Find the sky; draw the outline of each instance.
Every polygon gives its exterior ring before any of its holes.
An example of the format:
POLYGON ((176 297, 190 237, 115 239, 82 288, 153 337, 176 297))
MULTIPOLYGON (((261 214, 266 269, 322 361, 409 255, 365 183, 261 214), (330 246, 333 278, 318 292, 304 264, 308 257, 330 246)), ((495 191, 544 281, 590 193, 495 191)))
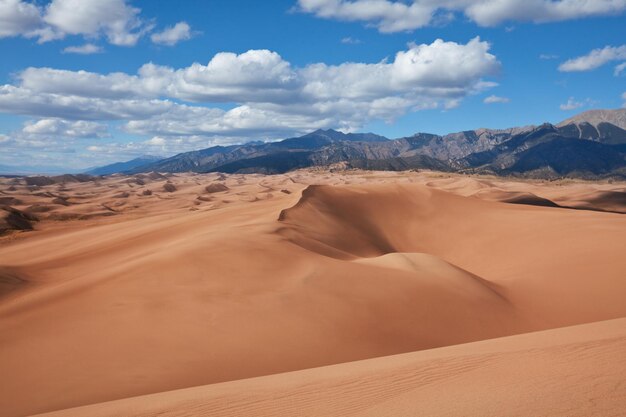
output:
POLYGON ((443 134, 482 127, 501 128, 560 121, 586 109, 626 107, 626 0, 266 0, 0 0, 0 167, 5 171, 71 172, 146 155, 166 156, 211 146, 273 140, 300 135, 321 128, 354 132, 371 131, 394 139, 420 132, 443 134))

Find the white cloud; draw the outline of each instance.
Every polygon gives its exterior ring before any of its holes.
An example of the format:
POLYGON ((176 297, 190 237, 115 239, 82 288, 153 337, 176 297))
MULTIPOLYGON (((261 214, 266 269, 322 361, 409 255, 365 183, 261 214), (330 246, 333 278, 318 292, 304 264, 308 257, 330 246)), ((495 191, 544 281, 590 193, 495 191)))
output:
POLYGON ((100 53, 104 50, 99 46, 89 43, 79 46, 70 46, 63 49, 63 53, 70 53, 86 55, 100 53))
POLYGON ((493 86, 481 83, 482 76, 491 75, 498 71, 500 65, 494 55, 488 54, 489 44, 475 37, 465 45, 437 40, 430 44, 410 45, 408 50, 398 52, 393 62, 382 61, 375 64, 347 63, 336 66, 329 66, 325 64, 312 64, 299 72, 304 81, 303 94, 316 100, 319 106, 332 107, 353 107, 365 106, 368 110, 360 109, 373 118, 390 119, 402 113, 406 108, 425 106, 430 108, 437 103, 444 106, 449 106, 451 102, 479 90, 493 86), (457 62, 464 62, 464 66, 459 66, 457 62))
POLYGON ((574 110, 580 108, 584 106, 584 102, 577 101, 572 97, 570 97, 567 101, 566 103, 560 105, 560 109, 565 111, 574 110))
POLYGON ((108 129, 106 125, 99 123, 88 121, 70 121, 59 119, 41 119, 36 121, 27 122, 22 131, 27 134, 76 138, 100 138, 108 136, 108 129))
POLYGON ((161 32, 155 33, 151 35, 151 39, 153 43, 165 45, 172 46, 178 43, 178 42, 191 39, 192 35, 191 28, 186 22, 180 22, 175 25, 167 28, 161 32))
POLYGON ((0 88, 0 112, 33 116, 61 118, 72 120, 105 120, 140 119, 164 113, 176 105, 169 100, 121 99, 91 98, 65 94, 53 94, 37 92, 26 88, 3 84, 0 88))
POLYGON ((453 2, 464 8, 464 13, 481 26, 494 26, 506 21, 528 21, 538 23, 576 19, 596 16, 617 14, 626 10, 626 0, 528 0, 524 1, 514 0, 461 0, 453 2))
POLYGON ((622 98, 624 101, 623 107, 626 108, 626 92, 624 92, 621 97, 622 97, 622 98))
POLYGON ((341 39, 341 43, 346 44, 361 44, 362 42, 362 41, 356 38, 350 37, 345 37, 341 39))
POLYGON ((414 0, 410 2, 385 0, 298 0, 299 10, 324 18, 351 21, 362 21, 375 26, 382 32, 391 32, 408 31, 430 25, 442 20, 451 19, 454 13, 462 13, 468 18, 481 26, 494 26, 509 21, 528 21, 538 23, 574 19, 593 16, 617 14, 626 10, 626 0, 529 0, 523 1, 511 0, 414 0))
POLYGON ((130 5, 128 0, 52 0, 45 6, 40 6, 40 2, 33 0, 0 0, 0 37, 23 36, 29 38, 37 38, 39 43, 62 39, 69 35, 77 35, 89 39, 104 38, 111 44, 121 46, 134 46, 141 37, 152 30, 153 24, 140 17, 141 10, 130 5))
POLYGON ((19 0, 0 0, 0 38, 17 36, 22 35, 31 36, 32 32, 39 28, 41 20, 40 10, 36 5, 19 0))
POLYGON ((111 44, 123 46, 133 46, 143 34, 144 22, 138 17, 140 9, 132 7, 126 3, 126 0, 53 0, 46 9, 43 19, 54 31, 60 32, 59 36, 72 35, 83 35, 91 37, 105 36, 111 44))
POLYGON ((162 146, 166 144, 166 139, 161 137, 156 136, 144 142, 145 144, 158 146, 162 146))
POLYGON ((626 62, 623 62, 615 67, 614 70, 614 76, 620 76, 623 71, 626 70, 626 62))
POLYGON ((589 71, 600 67, 611 61, 620 60, 626 60, 626 45, 615 47, 609 46, 599 49, 595 49, 585 55, 572 59, 566 61, 559 66, 559 71, 566 72, 576 72, 589 71))
POLYGON ((358 0, 354 1, 332 0, 299 0, 298 5, 302 11, 314 14, 319 17, 337 19, 349 21, 358 21, 373 22, 381 32, 394 32, 410 30, 429 25, 437 8, 417 1, 410 4, 381 0, 358 0))
POLYGON ((46 68, 28 68, 17 75, 21 82, 20 86, 37 92, 85 97, 113 99, 132 98, 151 98, 170 97, 188 101, 201 102, 275 102, 293 100, 302 84, 295 69, 275 52, 264 50, 252 50, 238 55, 233 53, 218 53, 205 65, 195 63, 188 67, 176 70, 170 67, 147 64, 141 67, 136 75, 121 73, 114 73, 106 75, 83 71, 71 71, 46 68))
POLYGON ((490 53, 488 43, 475 38, 465 44, 438 40, 429 44, 409 45, 408 49, 397 53, 393 59, 372 63, 347 63, 336 65, 317 63, 295 68, 274 51, 252 50, 241 54, 217 53, 206 65, 195 63, 188 67, 178 69, 150 64, 143 65, 136 74, 117 73, 105 74, 44 68, 28 68, 17 75, 17 84, 0 86, 0 111, 74 123, 80 121, 124 121, 122 127, 127 133, 156 137, 194 140, 215 143, 253 138, 274 139, 319 128, 358 129, 372 120, 390 121, 410 111, 434 108, 451 108, 459 105, 465 96, 483 91, 496 85, 483 79, 498 72, 500 65, 495 56, 490 53), (226 109, 204 105, 216 102, 226 103, 226 109))
POLYGON ((483 100, 483 102, 487 104, 502 103, 509 103, 510 99, 506 97, 502 97, 494 95, 490 95, 483 100))
POLYGON ((275 52, 264 50, 251 50, 238 55, 233 53, 218 53, 205 65, 195 63, 188 67, 178 70, 149 64, 142 67, 139 72, 139 77, 146 90, 161 94, 165 93, 171 97, 193 101, 243 102, 248 101, 278 101, 291 99, 293 94, 298 88, 299 84, 298 77, 294 69, 275 52))
POLYGON ((32 164, 40 166, 43 161, 54 160, 62 170, 67 168, 69 163, 79 165, 85 162, 80 157, 76 158, 76 149, 90 145, 95 141, 101 141, 104 137, 109 137, 107 125, 86 121, 70 121, 58 119, 42 119, 26 122, 22 129, 12 132, 7 135, 0 135, 0 141, 4 151, 0 156, 0 163, 12 164, 15 160, 26 161, 32 161, 32 164))
POLYGON ((92 97, 110 99, 129 98, 142 95, 144 89, 137 77, 128 75, 124 73, 113 73, 106 75, 83 71, 58 70, 49 68, 34 68, 30 67, 18 74, 20 81, 20 87, 41 93, 59 94, 65 96, 92 97))
POLYGON ((490 45, 476 37, 464 45, 453 42, 445 42, 440 39, 435 40, 432 44, 410 45, 409 50, 398 52, 392 66, 392 80, 402 84, 412 85, 417 84, 424 87, 433 88, 451 88, 464 87, 486 74, 494 74, 499 67, 496 57, 488 52, 490 45), (459 70, 459 63, 462 63, 462 70, 459 70))

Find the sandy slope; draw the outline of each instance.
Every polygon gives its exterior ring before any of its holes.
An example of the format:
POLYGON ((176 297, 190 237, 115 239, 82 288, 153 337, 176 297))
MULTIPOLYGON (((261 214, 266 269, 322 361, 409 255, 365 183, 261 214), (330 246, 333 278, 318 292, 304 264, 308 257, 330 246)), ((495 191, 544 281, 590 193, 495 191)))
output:
POLYGON ((599 210, 626 211, 620 201, 625 184, 553 183, 522 183, 422 173, 337 173, 301 171, 280 176, 204 175, 113 177, 96 182, 55 184, 32 187, 11 179, 0 182, 0 192, 16 209, 39 215, 36 231, 9 235, 0 240, 0 371, 5 376, 0 387, 0 415, 9 416, 48 411, 195 386, 438 347, 533 331, 626 316, 626 256, 626 216, 599 210), (594 209, 584 210, 537 206, 531 195, 564 206, 594 209), (524 192, 524 204, 507 204, 493 200, 506 201, 524 192))
POLYGON ((474 416, 478 417, 531 416, 569 417, 622 416, 626 410, 626 392, 623 388, 626 372, 626 318, 557 329, 356 362, 162 393, 51 413, 48 417, 94 416, 241 416, 370 416, 374 417, 419 415, 430 416, 474 416))

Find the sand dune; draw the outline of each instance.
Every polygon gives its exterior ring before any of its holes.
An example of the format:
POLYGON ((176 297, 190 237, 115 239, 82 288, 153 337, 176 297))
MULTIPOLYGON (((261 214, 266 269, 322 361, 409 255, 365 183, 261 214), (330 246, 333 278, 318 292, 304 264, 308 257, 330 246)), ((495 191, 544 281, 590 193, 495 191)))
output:
POLYGON ((281 218, 285 228, 279 232, 296 244, 323 255, 345 260, 379 256, 389 253, 429 253, 501 287, 501 294, 516 306, 518 312, 526 311, 535 324, 545 326, 572 324, 587 317, 591 320, 621 316, 622 311, 620 296, 611 289, 624 288, 624 265, 620 261, 621 243, 615 247, 615 242, 624 242, 625 218, 620 215, 505 204, 495 204, 472 198, 466 198, 412 184, 376 185, 341 187, 317 186, 308 188, 296 206, 282 212, 281 218), (592 291, 602 305, 581 313, 586 308, 578 302, 585 299, 592 291))
POLYGON ((445 346, 626 316, 626 256, 626 216, 597 210, 626 211, 620 199, 625 184, 557 183, 518 182, 427 173, 394 173, 299 171, 279 176, 213 174, 118 176, 82 182, 51 182, 38 178, 36 186, 17 179, 0 180, 0 193, 12 201, 12 208, 36 215, 35 231, 6 234, 0 242, 0 372, 7 376, 0 391, 0 415, 13 416, 50 411, 161 392, 445 346), (586 209, 576 210, 533 204, 538 198, 586 209), (511 195, 537 198, 510 205, 511 195), (58 197, 68 204, 54 203, 58 197))
POLYGON ((558 416, 577 417, 623 415, 626 396, 623 386, 626 369, 626 318, 521 335, 313 369, 168 392, 51 413, 45 416, 179 416, 183 415, 206 416, 370 416, 374 417, 411 415, 487 417, 516 416, 558 416))

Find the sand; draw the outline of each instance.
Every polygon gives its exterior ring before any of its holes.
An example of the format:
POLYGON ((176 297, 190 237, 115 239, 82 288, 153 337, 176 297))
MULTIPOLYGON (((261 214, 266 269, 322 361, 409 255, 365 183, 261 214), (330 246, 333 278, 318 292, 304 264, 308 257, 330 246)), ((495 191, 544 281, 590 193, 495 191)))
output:
POLYGON ((614 385, 624 384, 624 321, 580 325, 626 317, 626 232, 625 183, 530 182, 429 173, 332 172, 305 170, 277 176, 202 174, 114 176, 94 181, 30 186, 16 179, 0 179, 0 193, 14 209, 36 217, 33 231, 8 232, 0 240, 0 375, 0 415, 17 416, 95 404, 84 415, 196 415, 293 415, 293 406, 305 415, 405 415, 418 407, 427 415, 459 415, 458 410, 468 410, 468 415, 619 415, 614 385), (560 382, 564 371, 572 377, 547 398, 540 386, 560 382), (403 375, 424 374, 420 369, 436 373, 427 385, 403 375), (596 379, 587 402, 581 383, 592 373, 596 379), (512 373, 521 373, 519 391, 502 388, 513 385, 512 373), (296 401, 277 401, 292 390, 299 392, 296 401), (323 404, 324 392, 337 392, 333 403, 323 404), (448 389, 458 400, 442 408, 448 389), (435 372, 432 360, 452 364, 435 372), (361 379, 381 382, 372 391, 361 379), (471 367, 473 354, 486 364, 471 367), (503 414, 495 404, 504 404, 513 411, 503 414), (138 397, 117 403, 96 404, 131 397, 138 397), (351 389, 336 390, 344 381, 351 389), (382 357, 374 361, 338 364, 382 357))
POLYGON ((46 416, 179 416, 183 415, 204 416, 405 416, 409 415, 486 417, 517 416, 623 416, 626 395, 623 386, 626 369, 626 319, 615 320, 482 341, 471 343, 263 377, 242 380, 138 397, 52 413, 46 416))

